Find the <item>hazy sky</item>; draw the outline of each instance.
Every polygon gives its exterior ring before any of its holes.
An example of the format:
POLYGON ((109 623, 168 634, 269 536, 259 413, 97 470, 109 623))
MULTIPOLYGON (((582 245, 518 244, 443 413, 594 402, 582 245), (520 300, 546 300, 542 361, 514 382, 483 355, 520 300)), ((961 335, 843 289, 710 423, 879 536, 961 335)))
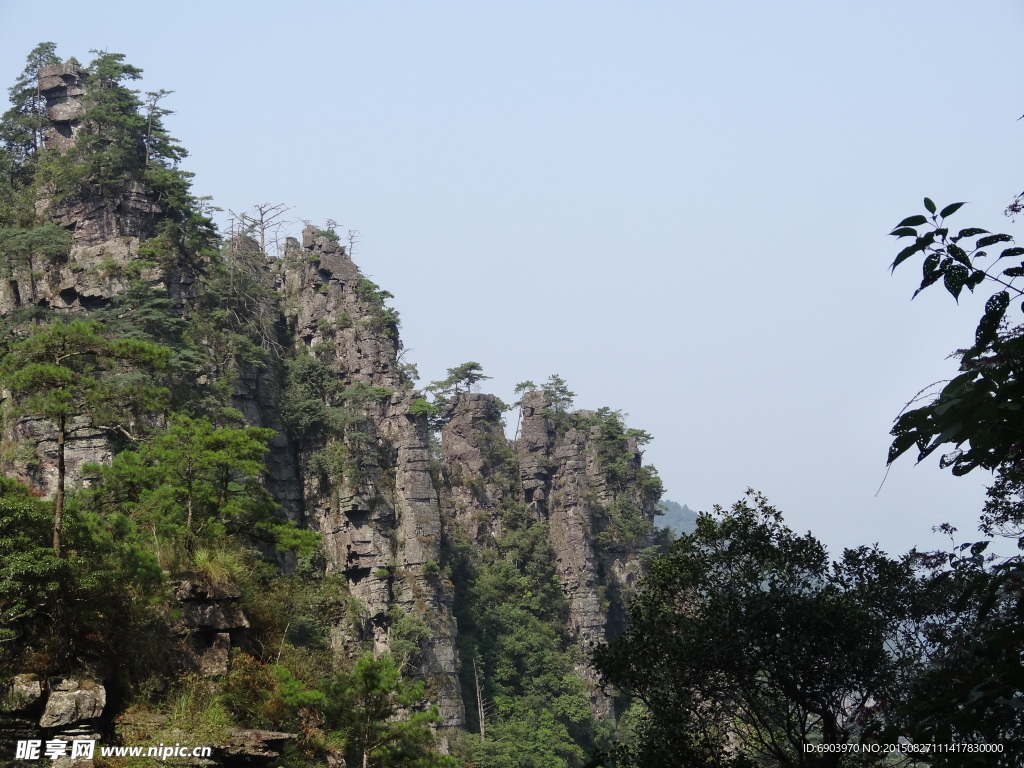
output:
POLYGON ((930 527, 950 520, 972 539, 986 477, 957 478, 908 458, 895 465, 880 493, 892 419, 919 389, 954 372, 948 353, 969 343, 986 294, 960 301, 933 290, 910 302, 920 266, 887 272, 898 247, 886 234, 928 194, 939 203, 968 200, 956 223, 1014 232, 1000 212, 1024 184, 1021 171, 1024 99, 1017 91, 1023 7, 1008 0, 977 4, 928 0, 889 2, 533 2, 180 0, 163 6, 108 0, 50 3, 45 14, 29 3, 0 0, 0 76, 13 83, 35 43, 52 39, 62 56, 88 61, 90 48, 121 52, 145 73, 142 90, 170 89, 168 126, 189 150, 196 192, 235 212, 263 202, 290 204, 293 217, 360 231, 356 262, 396 299, 409 361, 418 363, 425 384, 461 362, 478 360, 493 377, 489 389, 511 403, 516 382, 561 374, 578 394, 577 406, 618 408, 655 437, 645 456, 659 468, 671 498, 698 510, 733 503, 749 485, 764 492, 797 531, 811 530, 833 549, 877 541, 891 552, 945 544, 930 527))

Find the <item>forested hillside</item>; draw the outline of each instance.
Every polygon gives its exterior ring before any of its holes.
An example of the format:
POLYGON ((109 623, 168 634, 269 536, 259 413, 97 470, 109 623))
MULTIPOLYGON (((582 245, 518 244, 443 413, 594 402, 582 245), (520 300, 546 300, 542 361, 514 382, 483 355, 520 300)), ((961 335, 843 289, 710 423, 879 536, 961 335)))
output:
POLYGON ((953 295, 997 284, 956 378, 896 421, 890 463, 914 447, 922 460, 951 443, 940 463, 960 475, 980 467, 997 473, 980 521, 987 540, 894 557, 868 545, 831 556, 811 533, 797 534, 759 492, 705 515, 666 501, 657 471, 642 460, 650 435, 610 408, 576 410, 570 385, 554 372, 519 384, 512 404, 487 393, 485 368, 475 360, 452 365, 445 380, 422 383, 402 344, 400 312, 352 260, 351 240, 330 221, 288 232, 283 203, 257 203, 220 230, 180 164, 187 152, 167 130, 166 91, 136 91, 142 72, 116 53, 98 52, 88 64, 58 57, 54 43, 32 50, 0 123, 0 764, 282 766, 460 766, 486 768, 617 766, 1017 766, 1024 751, 1024 608, 1021 557, 987 559, 988 538, 1021 536, 1021 334, 1011 321, 1024 252, 1006 235, 948 226, 960 203, 908 217, 892 233, 912 240, 892 265, 923 259, 921 291, 939 283, 953 295), (174 754, 116 752, 160 745, 174 754))
MULTIPOLYGON (((628 595, 664 538, 652 525, 662 484, 641 458, 647 433, 627 427, 615 410, 573 411, 573 394, 556 374, 539 386, 525 381, 513 406, 478 391, 486 378, 477 362, 453 366, 448 379, 422 387, 402 352, 399 315, 388 292, 363 276, 333 225, 309 226, 273 246, 279 205, 259 205, 233 219, 227 237, 213 226, 210 203, 191 193, 191 177, 178 166, 187 153, 166 130, 162 90, 143 94, 133 88, 142 73, 119 54, 100 52, 86 65, 58 58, 53 43, 32 50, 0 125, 0 385, 3 391, 3 482, 0 500, 0 673, 5 691, 2 760, 15 756, 16 744, 94 739, 101 746, 171 743, 210 745, 217 765, 578 765, 612 741, 616 699, 600 687, 591 649, 622 631, 628 595)), ((95 765, 149 764, 96 752, 95 765)))

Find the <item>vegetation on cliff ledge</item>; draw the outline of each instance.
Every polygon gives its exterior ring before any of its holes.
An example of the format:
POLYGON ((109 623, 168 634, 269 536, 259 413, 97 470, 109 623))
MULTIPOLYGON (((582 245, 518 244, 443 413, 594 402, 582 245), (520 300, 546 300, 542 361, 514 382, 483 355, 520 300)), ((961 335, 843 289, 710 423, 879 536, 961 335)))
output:
MULTIPOLYGON (((39 682, 91 678, 104 686, 103 737, 126 744, 193 739, 218 746, 221 765, 237 747, 249 764, 516 768, 692 766, 1012 766, 1024 751, 1022 558, 986 558, 989 541, 964 544, 949 552, 890 557, 872 547, 852 548, 833 561, 813 535, 793 532, 761 494, 699 517, 696 529, 677 538, 652 524, 663 485, 641 454, 651 436, 611 409, 572 411, 575 395, 561 377, 520 384, 515 438, 506 436, 501 400, 473 391, 488 378, 475 360, 450 368, 447 378, 416 392, 414 365, 400 363, 399 317, 388 293, 359 272, 333 226, 311 227, 271 256, 266 224, 283 206, 259 206, 225 242, 179 164, 187 153, 164 127, 166 91, 133 91, 142 70, 103 50, 87 65, 59 59, 51 42, 32 50, 0 123, 0 466, 0 695, 20 676, 39 682), (267 738, 282 754, 243 746, 267 738)), ((961 475, 981 466, 997 473, 981 518, 984 534, 1024 541, 1020 437, 1022 333, 1006 321, 1024 265, 1009 235, 947 225, 962 204, 940 208, 926 198, 925 213, 903 219, 892 235, 913 239, 892 265, 922 257, 922 291, 940 282, 952 296, 996 282, 959 374, 927 403, 897 418, 889 461, 916 447, 919 460, 950 444, 940 463, 961 475), (1004 243, 993 266, 983 250, 1004 243)), ((6 696, 0 715, 40 721, 35 705, 6 696)))

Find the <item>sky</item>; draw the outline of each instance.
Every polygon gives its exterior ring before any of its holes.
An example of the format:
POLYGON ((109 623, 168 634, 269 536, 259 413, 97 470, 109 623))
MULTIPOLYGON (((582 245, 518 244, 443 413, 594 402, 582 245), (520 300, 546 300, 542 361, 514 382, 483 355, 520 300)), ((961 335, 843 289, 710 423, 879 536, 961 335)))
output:
POLYGON ((483 386, 511 403, 516 383, 561 374, 583 408, 611 407, 654 436, 644 458, 659 469, 670 498, 700 511, 733 504, 749 486, 764 492, 796 532, 812 531, 837 556, 844 547, 876 543, 891 553, 948 546, 932 527, 948 521, 973 541, 988 475, 953 478, 932 459, 917 466, 909 455, 885 472, 891 422, 919 389, 956 373, 952 350, 968 345, 988 292, 959 301, 934 289, 910 301, 921 275, 913 261, 889 274, 898 245, 887 233, 928 195, 940 205, 967 200, 954 223, 1022 234, 1001 212, 1020 189, 1024 99, 1016 90, 1024 6, 1008 0, 971 4, 942 0, 856 3, 551 0, 540 2, 179 0, 170 6, 103 0, 50 3, 45 15, 28 3, 0 0, 0 79, 12 84, 37 42, 56 41, 59 55, 89 61, 91 49, 119 52, 144 71, 142 91, 173 90, 161 104, 176 112, 164 121, 191 153, 183 167, 195 173, 194 192, 239 213, 258 203, 286 203, 294 235, 306 220, 359 232, 354 260, 395 299, 408 361, 418 364, 423 386, 464 361, 478 361, 493 378, 483 386))

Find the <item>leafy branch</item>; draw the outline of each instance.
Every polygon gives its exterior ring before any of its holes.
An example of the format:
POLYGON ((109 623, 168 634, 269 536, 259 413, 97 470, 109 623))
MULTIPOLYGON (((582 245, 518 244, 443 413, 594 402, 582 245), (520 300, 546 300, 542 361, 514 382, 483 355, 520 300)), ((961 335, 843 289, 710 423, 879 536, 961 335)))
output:
POLYGON ((986 304, 985 312, 977 328, 974 347, 966 354, 980 353, 995 339, 1009 303, 1011 291, 1018 297, 1024 296, 1024 290, 1013 285, 1013 279, 1024 275, 1024 260, 1018 265, 997 270, 1000 260, 1024 256, 1024 247, 1007 247, 986 267, 977 264, 991 256, 985 249, 1003 242, 1013 242, 1013 237, 1006 234, 993 234, 982 228, 966 228, 951 236, 945 221, 966 203, 960 202, 949 204, 937 212, 937 207, 931 199, 925 197, 924 205, 929 215, 915 215, 903 219, 890 234, 898 238, 913 237, 915 242, 901 250, 891 266, 891 270, 918 253, 924 254, 922 269, 922 281, 914 296, 942 279, 946 289, 957 301, 964 287, 972 291, 987 279, 1002 285, 1005 289, 993 295, 986 304))
POLYGON ((930 198, 923 199, 927 215, 918 214, 903 219, 890 234, 899 239, 912 237, 914 242, 900 251, 891 266, 892 270, 915 255, 922 254, 922 281, 913 296, 942 280, 944 287, 957 301, 965 286, 971 291, 987 280, 1002 287, 987 300, 971 347, 960 351, 960 372, 925 406, 901 413, 891 432, 894 437, 888 456, 888 464, 916 445, 919 462, 943 445, 952 443, 956 449, 942 456, 939 466, 952 468, 954 475, 963 475, 980 466, 991 470, 1016 461, 1024 445, 1020 416, 1024 400, 1024 340, 1019 332, 1002 330, 1011 299, 1024 297, 1024 289, 1013 284, 1015 279, 1024 275, 1024 248, 1010 245, 997 254, 985 250, 1002 243, 1013 243, 1012 236, 974 227, 964 228, 953 234, 946 221, 965 204, 953 202, 940 210, 930 198))

